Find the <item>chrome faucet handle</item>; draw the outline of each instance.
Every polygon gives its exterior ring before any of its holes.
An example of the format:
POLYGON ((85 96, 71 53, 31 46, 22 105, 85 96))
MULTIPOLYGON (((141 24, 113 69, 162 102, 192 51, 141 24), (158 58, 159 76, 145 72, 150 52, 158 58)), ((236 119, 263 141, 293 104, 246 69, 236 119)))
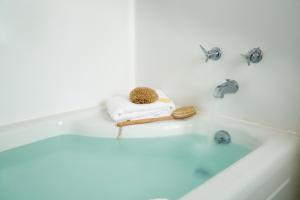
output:
POLYGON ((214 60, 219 60, 221 58, 222 54, 222 52, 220 48, 219 47, 215 47, 208 51, 200 44, 200 46, 202 50, 205 54, 206 55, 206 59, 205 62, 208 62, 209 59, 214 60))
POLYGON ((209 57, 208 52, 200 43, 200 46, 206 57, 205 63, 206 62, 208 62, 209 57))
POLYGON ((251 50, 245 55, 241 54, 247 61, 248 65, 249 67, 251 63, 258 63, 262 60, 263 56, 263 53, 261 49, 259 48, 261 47, 256 47, 258 48, 255 48, 251 50))

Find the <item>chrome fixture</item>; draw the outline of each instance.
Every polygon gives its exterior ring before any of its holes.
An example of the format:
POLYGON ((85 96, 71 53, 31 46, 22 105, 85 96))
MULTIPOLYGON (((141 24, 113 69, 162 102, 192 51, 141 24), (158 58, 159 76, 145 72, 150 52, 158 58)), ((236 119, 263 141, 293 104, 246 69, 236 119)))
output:
POLYGON ((242 55, 247 61, 249 67, 251 63, 258 63, 262 60, 263 56, 263 53, 261 49, 259 48, 261 47, 256 47, 258 48, 255 48, 250 51, 245 55, 242 54, 242 55))
POLYGON ((209 59, 214 60, 219 60, 221 58, 222 54, 222 52, 220 48, 219 47, 215 47, 208 51, 201 45, 200 44, 201 49, 202 49, 206 56, 206 58, 205 62, 208 62, 209 59))
POLYGON ((231 142, 231 138, 230 134, 227 131, 223 130, 219 130, 221 131, 217 131, 215 134, 214 139, 217 144, 228 144, 231 142))
POLYGON ((223 98, 224 96, 224 94, 231 93, 236 93, 238 91, 239 87, 238 82, 234 80, 226 79, 226 82, 221 84, 216 87, 214 93, 214 97, 219 98, 223 98))

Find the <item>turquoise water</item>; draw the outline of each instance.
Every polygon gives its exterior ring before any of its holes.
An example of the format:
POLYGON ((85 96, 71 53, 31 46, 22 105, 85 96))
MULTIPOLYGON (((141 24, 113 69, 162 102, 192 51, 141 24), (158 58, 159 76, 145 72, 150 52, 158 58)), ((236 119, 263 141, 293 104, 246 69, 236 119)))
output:
POLYGON ((179 198, 245 155, 251 151, 247 148, 234 144, 224 145, 210 144, 205 136, 192 135, 145 139, 123 139, 119 140, 68 135, 55 137, 27 145, 0 153, 0 200, 147 200, 157 198, 165 198, 172 200, 179 198))

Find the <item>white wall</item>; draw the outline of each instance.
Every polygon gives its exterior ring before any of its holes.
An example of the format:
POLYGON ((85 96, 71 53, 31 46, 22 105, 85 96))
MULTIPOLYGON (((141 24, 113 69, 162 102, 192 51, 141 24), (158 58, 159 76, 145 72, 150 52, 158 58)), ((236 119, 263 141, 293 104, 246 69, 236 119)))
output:
POLYGON ((226 96, 217 106, 217 113, 258 122, 280 128, 296 130, 298 121, 300 117, 300 28, 300 0, 294 0, 254 0, 250 1, 230 0, 225 1, 189 0, 136 0, 136 76, 138 85, 146 85, 164 89, 179 104, 195 104, 199 106, 200 110, 212 108, 214 100, 212 96, 214 88, 228 78, 237 80, 240 85, 240 91, 235 94, 226 96), (264 50, 265 56, 261 63, 248 67, 245 61, 240 55, 259 45, 264 50), (222 48, 224 55, 221 61, 204 63, 205 58, 198 44, 202 44, 208 48, 218 46, 222 48))
POLYGON ((215 86, 223 82, 225 78, 236 79, 240 84, 240 91, 236 94, 227 96, 217 104, 217 113, 263 123, 281 128, 295 130, 300 122, 300 89, 299 68, 300 38, 300 2, 296 0, 279 1, 281 0, 247 1, 231 0, 225 1, 183 0, 135 0, 135 20, 132 10, 133 0, 12 0, 0 0, 0 125, 71 110, 96 105, 110 95, 128 92, 134 85, 135 73, 133 67, 134 61, 136 66, 137 85, 145 85, 164 89, 179 104, 196 104, 203 110, 212 110, 215 99, 211 96, 215 86), (248 67, 240 54, 260 45, 266 54, 262 63, 248 67), (200 43, 209 48, 217 45, 222 48, 224 55, 221 61, 204 63, 204 56, 199 47, 200 43), (133 40, 136 44, 135 55, 133 53, 133 40))
POLYGON ((102 100, 113 94, 127 92, 134 85, 134 73, 132 65, 132 26, 133 20, 131 0, 8 0, 0 0, 0 124, 5 124, 85 107, 97 105, 102 100))

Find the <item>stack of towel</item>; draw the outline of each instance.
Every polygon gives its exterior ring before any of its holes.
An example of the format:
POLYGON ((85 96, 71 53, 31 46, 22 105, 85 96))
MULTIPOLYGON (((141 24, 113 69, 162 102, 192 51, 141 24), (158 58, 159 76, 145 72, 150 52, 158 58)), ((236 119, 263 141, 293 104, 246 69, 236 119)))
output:
POLYGON ((171 114, 175 109, 176 108, 174 103, 160 90, 155 90, 159 97, 157 101, 149 104, 135 104, 129 101, 130 100, 126 97, 119 96, 113 97, 111 98, 106 101, 107 111, 114 121, 119 122, 123 121, 140 119, 151 118, 161 117, 166 116, 170 116, 171 114))

